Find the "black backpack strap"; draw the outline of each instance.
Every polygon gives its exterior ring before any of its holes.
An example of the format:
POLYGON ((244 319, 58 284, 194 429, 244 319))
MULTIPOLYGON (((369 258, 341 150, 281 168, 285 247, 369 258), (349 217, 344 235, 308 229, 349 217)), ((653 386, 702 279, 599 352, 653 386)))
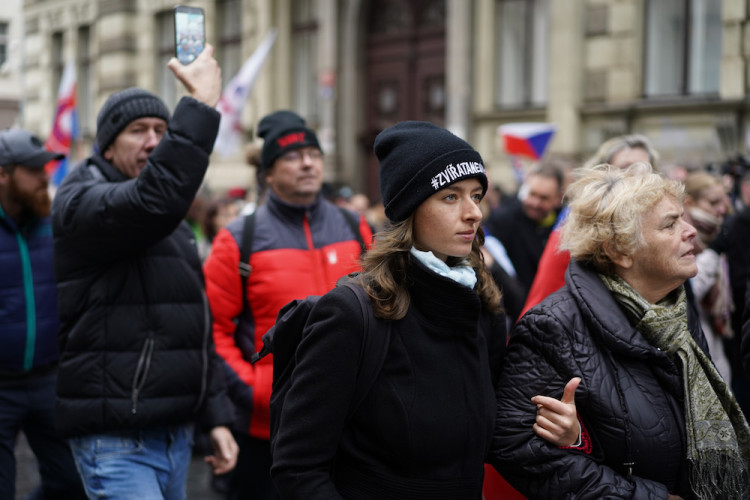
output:
POLYGON ((365 243, 359 228, 359 224, 360 222, 359 217, 352 212, 342 207, 338 207, 345 219, 349 225, 357 240, 360 245, 362 254, 366 253, 367 247, 365 243))
POLYGON ((381 321, 374 317, 374 312, 371 305, 371 299, 365 290, 357 281, 350 279, 340 283, 351 289, 357 297, 361 308, 364 320, 364 335, 360 360, 360 366, 356 382, 355 397, 352 402, 347 420, 351 418, 358 410, 373 386, 380 372, 385 361, 390 341, 392 325, 391 321, 381 321), (377 324, 387 326, 383 329, 374 328, 377 324))
POLYGON ((254 235, 255 217, 255 212, 244 216, 243 227, 240 246, 239 272, 241 278, 242 304, 243 309, 247 303, 247 280, 252 270, 249 261, 250 255, 252 251, 252 244, 254 235))

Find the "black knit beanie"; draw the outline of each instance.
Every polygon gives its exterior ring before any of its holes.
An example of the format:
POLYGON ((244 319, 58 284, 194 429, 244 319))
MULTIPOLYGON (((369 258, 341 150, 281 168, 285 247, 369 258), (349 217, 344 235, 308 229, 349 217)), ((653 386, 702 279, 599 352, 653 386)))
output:
POLYGON ((257 135, 265 140, 261 154, 261 163, 260 168, 265 171, 271 167, 276 159, 287 152, 305 147, 315 147, 321 149, 316 135, 311 129, 307 128, 305 120, 292 111, 281 110, 270 114, 261 119, 258 125, 257 135))
POLYGON ((380 132, 375 140, 374 151, 380 162, 380 181, 381 193, 386 215, 391 222, 399 222, 408 218, 420 204, 436 192, 456 182, 470 178, 477 178, 483 187, 483 194, 487 192, 488 182, 481 156, 466 142, 445 129, 428 122, 408 121, 399 123, 380 132))
POLYGON ((153 117, 160 118, 169 123, 171 113, 163 101, 153 94, 140 88, 132 87, 110 95, 99 112, 97 119, 96 145, 99 153, 103 154, 117 136, 130 122, 143 117, 153 117))

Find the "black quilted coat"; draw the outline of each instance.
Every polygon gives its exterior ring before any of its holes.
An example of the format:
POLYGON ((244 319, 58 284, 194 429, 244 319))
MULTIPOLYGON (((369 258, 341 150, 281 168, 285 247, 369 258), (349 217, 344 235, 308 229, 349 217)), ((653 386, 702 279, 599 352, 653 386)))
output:
MULTIPOLYGON (((518 323, 512 335, 498 390, 498 416, 493 445, 492 463, 511 484, 531 499, 575 498, 580 499, 624 498, 631 499, 666 499, 668 492, 690 498, 687 470, 682 380, 677 364, 667 354, 652 346, 631 326, 622 310, 592 268, 571 261, 563 288, 527 313, 518 323), (580 419, 591 437, 591 451, 561 449, 536 436, 532 429, 537 409, 529 399, 536 395, 554 395, 559 398, 567 381, 576 376, 583 378, 575 397, 580 419)), ((708 350, 698 321, 690 310, 688 321, 691 333, 701 347, 708 350)))

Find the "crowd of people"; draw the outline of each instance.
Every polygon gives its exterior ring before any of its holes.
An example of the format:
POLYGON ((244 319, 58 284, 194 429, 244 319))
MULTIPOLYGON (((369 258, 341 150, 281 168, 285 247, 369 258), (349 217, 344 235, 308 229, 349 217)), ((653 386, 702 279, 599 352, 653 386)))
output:
POLYGON ((296 113, 283 109, 262 117, 256 130, 264 145, 247 153, 260 189, 250 204, 244 188, 206 197, 204 180, 218 127, 221 72, 210 45, 188 66, 171 59, 169 67, 188 90, 171 114, 161 99, 144 89, 131 88, 111 94, 98 113, 94 153, 69 173, 50 200, 44 165, 60 156, 45 150, 40 140, 24 130, 0 131, 0 327, 4 334, 0 362, 0 498, 14 498, 16 436, 23 430, 39 462, 41 482, 35 498, 183 499, 194 439, 205 436, 206 459, 225 498, 459 499, 558 498, 748 499, 750 486, 750 294, 746 294, 750 238, 750 171, 724 178, 709 169, 671 167, 660 174, 659 155, 644 135, 629 135, 608 139, 586 163, 546 159, 530 168, 516 194, 506 196, 490 182, 480 153, 464 140, 432 123, 408 120, 382 130, 373 145, 380 167, 380 201, 372 205, 364 194, 325 188, 323 151, 315 131, 296 113), (275 384, 272 356, 254 360, 282 307, 310 295, 321 295, 302 332, 282 410, 273 416, 270 401, 275 384), (359 383, 371 336, 378 335, 385 354, 366 390, 359 383), (346 275, 350 286, 335 286, 346 275))

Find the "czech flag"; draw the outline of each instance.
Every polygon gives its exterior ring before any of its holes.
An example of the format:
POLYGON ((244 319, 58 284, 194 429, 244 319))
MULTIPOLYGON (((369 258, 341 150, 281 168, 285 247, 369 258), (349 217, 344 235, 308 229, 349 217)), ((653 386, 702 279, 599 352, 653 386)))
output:
POLYGON ((78 136, 78 122, 76 108, 76 70, 73 61, 68 60, 64 69, 58 91, 57 104, 52 130, 45 143, 46 149, 66 155, 64 159, 51 161, 45 167, 53 186, 58 186, 68 171, 72 145, 78 136))
POLYGON ((538 161, 543 155, 556 130, 555 124, 541 123, 512 123, 501 125, 498 129, 498 134, 505 147, 505 151, 512 156, 524 156, 538 161))

